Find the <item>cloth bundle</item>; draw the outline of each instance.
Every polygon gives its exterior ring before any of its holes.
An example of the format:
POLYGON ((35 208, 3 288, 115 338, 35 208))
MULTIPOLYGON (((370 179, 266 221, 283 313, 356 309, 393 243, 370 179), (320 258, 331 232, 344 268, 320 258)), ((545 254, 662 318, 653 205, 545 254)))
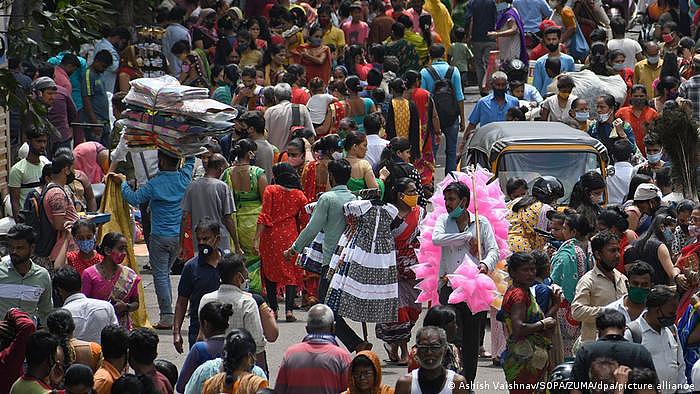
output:
POLYGON ((208 98, 209 89, 184 86, 170 75, 157 78, 141 78, 131 81, 131 88, 124 100, 129 107, 122 114, 122 121, 126 128, 125 134, 128 147, 135 150, 152 149, 162 149, 175 156, 182 157, 197 155, 207 151, 204 147, 215 136, 220 136, 232 132, 234 127, 232 121, 236 116, 236 110, 229 106, 208 98))

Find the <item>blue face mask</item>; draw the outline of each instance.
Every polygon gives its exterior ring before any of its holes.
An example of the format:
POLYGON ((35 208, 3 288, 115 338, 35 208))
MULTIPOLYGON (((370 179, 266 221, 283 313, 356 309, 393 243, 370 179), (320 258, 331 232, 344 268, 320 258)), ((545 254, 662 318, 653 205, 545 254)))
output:
POLYGON ((80 251, 84 253, 89 253, 94 250, 95 244, 95 240, 93 237, 92 239, 84 240, 76 240, 76 243, 80 251))
POLYGON ((575 119, 580 122, 583 122, 589 119, 589 113, 585 111, 581 112, 577 111, 575 114, 575 119))
POLYGON ((509 8, 509 4, 505 2, 501 2, 496 4, 496 8, 498 12, 502 12, 507 9, 509 8))
POLYGON ((461 216, 464 212, 464 208, 460 205, 461 206, 456 207, 453 211, 449 212, 449 217, 453 219, 455 219, 461 216))

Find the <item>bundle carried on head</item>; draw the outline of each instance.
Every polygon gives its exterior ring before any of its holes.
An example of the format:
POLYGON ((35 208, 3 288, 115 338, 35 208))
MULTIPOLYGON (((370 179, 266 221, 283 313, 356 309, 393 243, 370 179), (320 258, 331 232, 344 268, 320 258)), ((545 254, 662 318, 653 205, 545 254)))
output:
POLYGON ((685 110, 679 109, 667 109, 653 121, 648 132, 656 135, 671 163, 671 174, 674 185, 682 187, 682 191, 685 198, 698 200, 698 187, 700 183, 698 179, 698 165, 700 165, 698 144, 700 140, 698 133, 698 125, 685 110))
POLYGON ((133 149, 163 149, 179 157, 195 155, 205 152, 204 146, 215 136, 222 136, 234 131, 233 121, 237 112, 234 108, 209 98, 209 89, 181 85, 176 79, 170 76, 157 78, 141 78, 130 81, 131 89, 124 99, 128 109, 123 112, 121 121, 126 127, 125 132, 128 148, 133 149))

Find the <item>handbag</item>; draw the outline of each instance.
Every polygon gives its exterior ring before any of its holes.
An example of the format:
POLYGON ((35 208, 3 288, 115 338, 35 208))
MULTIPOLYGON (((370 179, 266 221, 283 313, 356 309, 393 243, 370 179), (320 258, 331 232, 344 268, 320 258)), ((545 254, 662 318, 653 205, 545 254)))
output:
POLYGON ((571 38, 567 47, 568 54, 572 56, 575 60, 584 61, 587 56, 588 56, 590 48, 588 43, 580 26, 578 22, 576 22, 576 32, 571 38))

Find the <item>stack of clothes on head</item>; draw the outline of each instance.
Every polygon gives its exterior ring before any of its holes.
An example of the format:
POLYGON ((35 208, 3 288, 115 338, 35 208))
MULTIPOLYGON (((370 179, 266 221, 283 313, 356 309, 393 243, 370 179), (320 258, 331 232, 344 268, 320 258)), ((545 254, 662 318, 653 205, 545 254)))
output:
POLYGON ((124 124, 127 146, 133 150, 142 150, 161 149, 179 158, 201 154, 207 150, 203 147, 214 137, 224 135, 233 132, 236 113, 234 108, 209 98, 209 89, 181 85, 177 80, 169 75, 157 78, 142 78, 131 81, 131 88, 124 100, 127 106, 120 121, 124 124))

